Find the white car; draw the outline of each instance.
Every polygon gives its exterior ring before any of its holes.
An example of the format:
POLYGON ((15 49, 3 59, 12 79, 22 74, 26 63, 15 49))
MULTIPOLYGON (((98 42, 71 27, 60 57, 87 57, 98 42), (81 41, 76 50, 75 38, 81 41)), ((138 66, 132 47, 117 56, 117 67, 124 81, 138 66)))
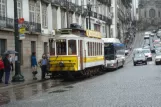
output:
POLYGON ((155 63, 156 65, 161 64, 161 52, 157 52, 159 53, 156 53, 155 59, 155 63))
POLYGON ((149 34, 148 34, 144 36, 144 39, 149 39, 150 38, 149 34))
POLYGON ((142 51, 145 55, 147 57, 147 61, 148 60, 152 61, 152 54, 150 50, 151 49, 142 49, 142 51))

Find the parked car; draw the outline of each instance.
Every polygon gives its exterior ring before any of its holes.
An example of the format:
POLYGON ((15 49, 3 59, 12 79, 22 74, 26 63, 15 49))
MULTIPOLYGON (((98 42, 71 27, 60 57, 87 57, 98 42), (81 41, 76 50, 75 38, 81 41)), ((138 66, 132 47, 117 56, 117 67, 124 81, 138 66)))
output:
POLYGON ((152 54, 150 50, 151 49, 142 49, 142 51, 145 55, 147 57, 147 61, 148 60, 152 61, 152 54))
POLYGON ((146 56, 142 53, 136 53, 133 58, 133 65, 136 66, 138 64, 143 64, 147 65, 147 60, 146 56))
POLYGON ((161 52, 157 52, 155 58, 155 63, 156 65, 161 64, 161 52))

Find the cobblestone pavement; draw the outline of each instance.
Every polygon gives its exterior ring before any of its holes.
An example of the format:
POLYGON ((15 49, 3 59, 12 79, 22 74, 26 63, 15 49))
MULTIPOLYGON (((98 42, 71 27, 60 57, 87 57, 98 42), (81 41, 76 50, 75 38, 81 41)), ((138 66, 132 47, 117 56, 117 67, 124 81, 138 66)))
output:
POLYGON ((56 86, 61 82, 59 81, 53 80, 22 87, 6 90, 0 92, 0 98, 5 100, 0 102, 0 104, 9 103, 1 107, 160 107, 161 103, 161 65, 156 66, 153 60, 146 65, 134 66, 131 60, 124 67, 112 72, 108 72, 102 75, 87 79, 82 81, 72 82, 66 83, 68 82, 63 82, 63 84, 56 86))

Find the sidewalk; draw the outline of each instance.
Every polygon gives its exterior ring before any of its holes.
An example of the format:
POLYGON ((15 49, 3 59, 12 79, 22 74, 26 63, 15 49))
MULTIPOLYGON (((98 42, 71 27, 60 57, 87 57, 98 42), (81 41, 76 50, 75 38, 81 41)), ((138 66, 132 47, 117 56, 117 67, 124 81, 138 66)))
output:
MULTIPOLYGON (((27 85, 39 82, 41 81, 41 70, 39 66, 38 68, 38 72, 37 77, 38 79, 37 80, 33 80, 32 71, 32 69, 30 68, 21 68, 21 72, 24 77, 25 81, 23 82, 12 82, 12 77, 14 76, 15 72, 13 71, 14 72, 11 71, 10 77, 10 81, 8 85, 4 84, 4 83, 0 83, 0 90, 3 89, 16 87, 20 86, 27 85)), ((48 75, 46 78, 49 79, 48 75)), ((4 76, 3 78, 3 82, 4 82, 4 76)))

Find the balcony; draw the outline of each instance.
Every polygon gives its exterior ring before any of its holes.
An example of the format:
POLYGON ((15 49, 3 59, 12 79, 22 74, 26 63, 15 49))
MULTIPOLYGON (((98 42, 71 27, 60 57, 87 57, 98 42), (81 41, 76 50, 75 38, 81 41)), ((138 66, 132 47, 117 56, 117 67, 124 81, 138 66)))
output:
POLYGON ((82 7, 78 5, 75 5, 76 9, 76 13, 78 14, 82 14, 82 7))
MULTIPOLYGON (((0 15, 0 29, 3 30, 12 30, 13 32, 14 28, 14 19, 5 17, 1 17, 0 15)), ((41 33, 41 24, 39 23, 37 23, 25 21, 24 24, 25 28, 26 26, 26 31, 32 32, 35 33, 41 33)))
POLYGON ((75 12, 76 11, 76 7, 74 3, 70 2, 69 3, 69 11, 75 12))
POLYGON ((60 6, 61 5, 60 0, 52 0, 52 3, 51 4, 56 6, 60 6))
POLYGON ((106 5, 110 7, 111 5, 111 0, 96 0, 99 1, 101 3, 106 5))

